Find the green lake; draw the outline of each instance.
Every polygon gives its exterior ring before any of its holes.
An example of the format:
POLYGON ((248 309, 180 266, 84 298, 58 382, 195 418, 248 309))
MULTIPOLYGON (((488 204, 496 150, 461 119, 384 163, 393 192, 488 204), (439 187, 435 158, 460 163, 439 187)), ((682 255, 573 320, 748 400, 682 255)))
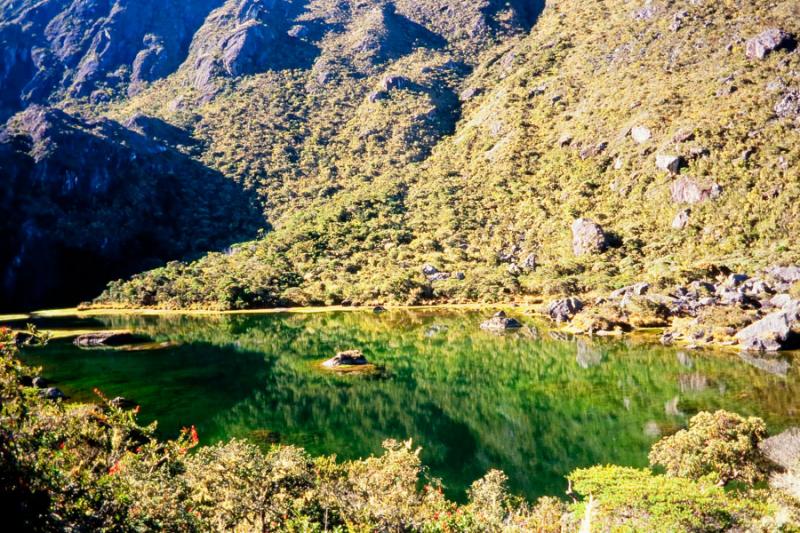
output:
POLYGON ((481 331, 478 324, 492 312, 426 310, 411 311, 195 316, 112 316, 37 321, 40 326, 88 330, 131 329, 172 345, 152 350, 81 349, 64 340, 23 353, 25 363, 43 367, 42 374, 74 400, 92 400, 95 386, 111 397, 122 395, 140 404, 142 421, 158 420, 161 435, 174 437, 182 426, 196 425, 203 444, 239 436, 266 447, 276 442, 302 446, 314 455, 336 453, 341 460, 379 454, 384 438, 411 439, 423 449, 422 457, 431 474, 443 480, 449 496, 463 501, 466 487, 492 467, 505 471, 515 492, 531 498, 546 494, 563 495, 567 485, 564 476, 577 467, 609 463, 645 467, 650 446, 659 437, 685 426, 689 417, 700 410, 726 409, 764 418, 773 432, 800 423, 800 374, 790 358, 769 361, 747 360, 735 354, 667 348, 640 338, 610 339, 575 338, 549 332, 530 317, 517 315, 527 328, 501 335, 481 331), (375 374, 340 374, 321 369, 318 364, 339 351, 356 348, 383 370, 375 374))

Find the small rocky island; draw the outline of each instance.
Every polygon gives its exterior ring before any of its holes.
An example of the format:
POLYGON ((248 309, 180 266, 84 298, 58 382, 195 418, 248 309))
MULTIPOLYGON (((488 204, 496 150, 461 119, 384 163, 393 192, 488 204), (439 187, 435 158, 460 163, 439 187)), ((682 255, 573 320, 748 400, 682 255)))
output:
POLYGON ((370 366, 366 358, 360 350, 347 350, 336 354, 335 356, 322 363, 322 367, 333 370, 345 370, 353 368, 370 366))

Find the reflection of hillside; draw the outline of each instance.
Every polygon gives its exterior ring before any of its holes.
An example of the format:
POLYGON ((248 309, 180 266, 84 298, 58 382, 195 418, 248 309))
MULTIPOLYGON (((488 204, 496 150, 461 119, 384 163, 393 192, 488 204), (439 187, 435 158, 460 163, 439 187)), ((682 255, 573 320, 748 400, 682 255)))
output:
POLYGON ((182 426, 197 424, 201 430, 205 430, 202 420, 219 412, 227 411, 247 397, 267 376, 275 359, 262 354, 202 343, 152 350, 133 351, 100 349, 82 350, 65 341, 55 341, 43 350, 31 350, 23 355, 27 364, 44 366, 44 377, 56 382, 72 398, 79 401, 97 401, 92 389, 98 387, 107 397, 124 396, 142 405, 141 419, 146 422, 157 420, 163 437, 174 437, 182 426))
POLYGON ((530 495, 563 491, 563 475, 576 466, 604 463, 643 465, 653 437, 653 420, 665 432, 674 430, 699 409, 729 408, 747 414, 758 414, 777 424, 787 413, 794 417, 791 405, 797 391, 797 379, 780 380, 746 365, 734 357, 693 355, 693 370, 714 387, 687 387, 686 369, 673 350, 615 341, 534 340, 521 334, 497 336, 477 330, 481 316, 472 312, 446 314, 394 312, 376 316, 368 313, 199 317, 120 317, 108 320, 113 327, 132 326, 160 338, 232 346, 274 358, 276 362, 257 387, 233 407, 217 411, 208 428, 214 437, 251 436, 256 429, 278 432, 284 441, 301 444, 314 453, 333 452, 348 459, 376 452, 385 437, 412 437, 424 448, 424 459, 435 474, 445 477, 452 489, 460 490, 491 467, 502 467, 516 488, 530 495), (346 347, 362 349, 372 362, 387 366, 388 378, 329 375, 315 367, 315 363, 346 347), (665 404, 679 398, 671 415, 665 414, 665 404), (445 327, 431 334, 434 323, 445 327))

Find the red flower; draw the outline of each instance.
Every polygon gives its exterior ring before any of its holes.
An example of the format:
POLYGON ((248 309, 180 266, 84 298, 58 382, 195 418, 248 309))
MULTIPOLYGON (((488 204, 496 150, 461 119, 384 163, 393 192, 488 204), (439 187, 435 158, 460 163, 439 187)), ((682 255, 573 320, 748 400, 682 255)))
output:
POLYGON ((190 434, 191 438, 193 444, 197 444, 199 442, 199 438, 198 434, 194 425, 192 425, 190 430, 190 434))
POLYGON ((109 475, 114 475, 118 473, 121 469, 121 465, 119 461, 118 461, 114 463, 114 464, 109 470, 109 475))

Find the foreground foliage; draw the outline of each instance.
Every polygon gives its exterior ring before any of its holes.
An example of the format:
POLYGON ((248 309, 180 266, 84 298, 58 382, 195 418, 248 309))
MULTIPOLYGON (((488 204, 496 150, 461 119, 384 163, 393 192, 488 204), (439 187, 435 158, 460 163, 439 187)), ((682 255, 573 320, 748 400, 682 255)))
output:
MULTIPOLYGON (((794 530, 797 520, 797 502, 778 490, 757 489, 747 483, 724 489, 712 478, 691 479, 643 470, 609 466, 579 470, 570 475, 572 503, 545 496, 533 505, 507 493, 505 474, 493 470, 471 486, 468 503, 460 506, 444 498, 439 481, 429 476, 411 442, 386 441, 384 455, 357 461, 337 462, 334 457, 311 457, 299 447, 275 447, 265 452, 242 439, 201 447, 194 427, 185 429, 176 441, 159 441, 154 434, 155 426, 139 426, 135 410, 123 411, 99 394, 100 405, 78 405, 43 399, 39 389, 27 385, 34 370, 19 364, 11 332, 1 332, 0 397, 2 408, 0 423, 0 510, 17 528, 32 531, 155 531, 508 531, 573 532, 584 522, 591 530, 714 531, 750 528, 759 531, 794 530)), ((701 414, 691 423, 690 433, 704 427, 716 435, 739 419, 731 413, 701 414)), ((719 456, 713 467, 721 472, 742 466, 742 456, 760 464, 763 458, 755 448, 749 455, 719 456)), ((760 433, 760 421, 748 420, 732 429, 736 434, 760 433)), ((672 442, 670 437, 658 445, 663 449, 672 442)))

